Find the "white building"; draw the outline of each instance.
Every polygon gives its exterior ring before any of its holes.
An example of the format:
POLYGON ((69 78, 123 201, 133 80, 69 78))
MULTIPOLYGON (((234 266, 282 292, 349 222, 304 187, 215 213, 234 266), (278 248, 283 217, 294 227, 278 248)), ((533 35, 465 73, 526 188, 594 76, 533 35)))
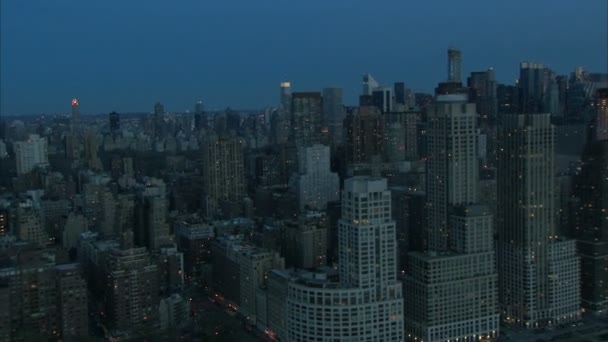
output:
POLYGON ((338 200, 340 182, 338 174, 331 172, 330 165, 330 150, 328 146, 316 144, 310 147, 301 147, 298 149, 299 167, 299 174, 295 174, 292 178, 291 182, 293 191, 297 194, 300 210, 305 210, 307 207, 312 210, 325 210, 328 202, 338 200))
POLYGON ((289 275, 273 273, 270 287, 268 307, 270 323, 277 315, 276 311, 287 314, 286 321, 275 322, 275 330, 283 341, 399 341, 404 340, 402 286, 396 279, 397 271, 397 252, 395 223, 391 218, 390 192, 387 188, 387 179, 367 177, 355 177, 346 180, 343 195, 342 218, 339 222, 339 269, 340 281, 336 282, 330 271, 326 267, 325 272, 289 275), (282 305, 281 298, 286 298, 286 304, 282 305))
POLYGON ((48 144, 46 139, 39 136, 40 135, 33 134, 29 136, 28 140, 24 141, 15 142, 14 147, 16 158, 16 167, 18 176, 28 173, 38 167, 43 167, 48 166, 48 144))

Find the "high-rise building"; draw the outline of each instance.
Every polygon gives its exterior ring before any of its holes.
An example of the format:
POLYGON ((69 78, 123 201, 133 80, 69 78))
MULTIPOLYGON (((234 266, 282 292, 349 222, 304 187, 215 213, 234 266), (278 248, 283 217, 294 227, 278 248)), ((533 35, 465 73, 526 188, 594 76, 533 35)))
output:
POLYGON ((581 261, 581 289, 582 305, 586 310, 594 312, 605 312, 608 308, 608 213, 606 209, 608 205, 608 89, 600 89, 597 93, 596 107, 597 115, 595 122, 591 128, 588 141, 582 156, 582 161, 579 172, 575 178, 573 194, 576 200, 576 209, 574 214, 577 218, 574 231, 574 237, 578 239, 578 250, 581 261))
POLYGON ((297 92, 292 94, 291 113, 291 118, 292 142, 298 147, 304 147, 312 145, 321 141, 321 124, 322 98, 320 93, 316 92, 297 92))
POLYGON ((301 211, 307 210, 325 210, 328 202, 334 201, 339 199, 339 192, 340 182, 338 174, 331 172, 330 157, 330 150, 328 146, 315 144, 309 147, 300 147, 298 151, 299 165, 299 173, 294 175, 291 182, 294 191, 298 197, 299 206, 301 211))
POLYGON ((416 107, 414 92, 410 88, 406 88, 404 82, 395 82, 393 87, 394 91, 394 103, 398 106, 402 106, 402 110, 410 110, 416 107))
POLYGON ((286 221, 284 224, 285 229, 286 251, 286 266, 307 269, 326 266, 328 245, 327 243, 329 218, 323 213, 314 212, 310 212, 302 216, 296 221, 286 221))
POLYGON ((448 48, 448 82, 461 83, 461 73, 462 55, 460 50, 453 48, 448 48))
POLYGON ((116 132, 120 130, 120 114, 114 111, 109 114, 109 127, 111 132, 116 132))
POLYGON ((597 90, 596 95, 596 103, 595 105, 597 112, 594 125, 594 132, 592 132, 594 140, 601 141, 608 140, 608 88, 602 88, 597 90))
POLYGON ((371 74, 364 74, 362 78, 363 83, 362 94, 362 95, 367 96, 371 96, 374 90, 379 87, 379 83, 373 78, 371 74))
POLYGON ((519 113, 520 98, 519 89, 517 85, 512 85, 498 84, 496 89, 497 99, 497 114, 499 115, 498 120, 500 120, 500 116, 504 114, 512 114, 519 113))
POLYGON ((242 141, 238 138, 234 137, 223 137, 209 136, 207 140, 203 145, 203 160, 204 162, 203 171, 206 199, 206 210, 209 215, 213 215, 220 206, 221 202, 237 203, 243 199, 245 195, 245 179, 242 141))
POLYGON ((520 65, 520 76, 519 80, 520 94, 520 111, 524 113, 541 113, 544 109, 544 105, 545 97, 548 86, 549 76, 550 71, 543 63, 523 62, 520 65))
POLYGON ((158 138, 160 137, 164 137, 164 133, 166 129, 164 122, 164 118, 165 112, 164 106, 158 101, 154 106, 154 110, 152 120, 152 124, 154 136, 158 138))
POLYGON ((562 323, 580 318, 580 290, 578 280, 579 264, 572 241, 563 240, 556 234, 555 189, 555 139, 554 128, 550 121, 550 114, 513 114, 503 116, 502 125, 499 131, 498 168, 498 205, 497 218, 498 230, 497 252, 499 275, 499 296, 503 318, 506 322, 529 328, 562 323))
POLYGON ((384 117, 378 108, 374 107, 360 107, 348 115, 344 121, 344 128, 346 136, 346 162, 350 164, 365 163, 371 162, 373 157, 383 157, 385 147, 384 130, 384 117))
POLYGON ((476 113, 475 104, 468 103, 466 94, 438 95, 435 105, 428 111, 426 197, 428 251, 410 253, 408 271, 404 283, 405 293, 413 293, 405 299, 405 325, 409 340, 438 341, 484 338, 494 338, 498 335, 499 321, 497 302, 497 280, 492 239, 492 216, 487 207, 477 204, 478 171, 476 113))
POLYGON ((450 206, 473 203, 477 202, 478 175, 476 113, 475 104, 466 103, 466 97, 454 95, 438 96, 435 105, 428 113, 427 148, 427 181, 426 190, 428 198, 429 249, 438 252, 448 250, 449 237, 448 222, 450 206))
POLYGON ((16 162, 16 170, 18 175, 22 175, 30 172, 38 167, 45 167, 49 165, 48 156, 48 144, 46 139, 32 133, 26 141, 19 141, 14 143, 15 156, 16 162))
POLYGON ((343 93, 342 88, 332 87, 323 89, 323 126, 328 128, 330 132, 332 145, 338 145, 342 143, 342 125, 346 113, 343 102, 343 93))
POLYGON ((476 104, 477 111, 483 123, 487 123, 491 124, 495 123, 498 105, 497 100, 497 85, 493 68, 491 68, 486 71, 480 72, 472 72, 466 83, 470 89, 470 101, 476 104))
POLYGON ((287 271, 271 275, 269 299, 269 317, 285 316, 287 320, 271 321, 279 333, 282 340, 295 341, 334 340, 391 341, 400 341, 404 340, 403 319, 403 304, 401 283, 397 282, 397 252, 395 223, 391 218, 390 192, 387 188, 387 179, 366 177, 355 177, 346 180, 342 200, 342 218, 339 222, 339 282, 334 281, 330 271, 290 275, 287 271))
POLYGON ((280 83, 280 109, 288 113, 291 109, 292 92, 291 91, 291 84, 289 81, 285 81, 280 83))
POLYGON ((72 133, 77 134, 79 133, 80 129, 80 121, 79 104, 78 100, 74 97, 71 102, 71 125, 72 133))
POLYGON ((122 331, 155 326, 158 322, 160 300, 159 295, 159 278, 157 265, 153 264, 145 247, 138 248, 122 249, 116 248, 110 249, 105 257, 104 273, 107 280, 106 298, 107 312, 111 328, 122 331))
POLYGON ((49 250, 26 250, 19 251, 16 263, 9 265, 4 265, 0 270, 0 293, 3 297, 2 325, 0 331, 3 340, 9 341, 22 339, 22 331, 36 333, 50 339, 72 340, 74 337, 88 336, 88 307, 86 282, 80 273, 78 264, 57 264, 55 254, 49 250))
POLYGON ((393 94, 393 89, 389 87, 379 87, 372 91, 372 104, 378 108, 382 113, 389 113, 393 111, 393 101, 394 103, 393 94))

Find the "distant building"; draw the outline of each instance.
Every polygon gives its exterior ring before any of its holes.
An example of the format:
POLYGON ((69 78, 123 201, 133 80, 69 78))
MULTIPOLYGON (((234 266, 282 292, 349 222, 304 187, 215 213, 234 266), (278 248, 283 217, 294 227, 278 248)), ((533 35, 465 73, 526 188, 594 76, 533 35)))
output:
POLYGON ((161 299, 159 309, 160 329, 164 331, 178 327, 185 322, 187 322, 190 317, 190 302, 178 294, 172 294, 171 296, 161 299))
POLYGON ((46 138, 42 138, 38 135, 32 133, 26 141, 19 141, 14 143, 17 175, 22 175, 30 172, 38 167, 46 167, 49 165, 48 156, 48 144, 46 138))
POLYGON ((384 125, 384 118, 381 112, 375 107, 361 107, 355 110, 347 116, 344 122, 344 128, 346 137, 346 164, 361 163, 370 163, 374 157, 383 157, 385 148, 384 125))
POLYGON ((120 130, 120 117, 119 113, 115 112, 111 112, 109 115, 109 127, 111 132, 116 132, 120 130))
POLYGON ((495 71, 491 68, 486 71, 480 72, 473 72, 466 82, 470 90, 469 101, 476 103, 477 112, 484 124, 494 124, 496 120, 498 106, 497 99, 497 84, 495 78, 495 71))
POLYGON ((295 193, 298 195, 298 199, 300 210, 303 211, 307 209, 312 210, 324 210, 329 202, 339 199, 339 192, 340 182, 338 174, 330 171, 330 151, 329 147, 321 145, 314 145, 309 147, 300 147, 298 155, 299 159, 299 173, 293 175, 291 182, 295 193))
POLYGON ((298 147, 306 147, 321 142, 322 116, 322 98, 320 93, 316 92, 297 92, 292 94, 291 111, 291 134, 293 143, 298 147))
POLYGON ((323 213, 313 213, 304 214, 296 221, 287 221, 283 224, 285 231, 285 253, 287 266, 292 266, 298 268, 308 269, 325 266, 327 261, 328 239, 328 232, 329 218, 323 213))
POLYGON ((461 73, 462 55, 460 50, 451 47, 448 51, 448 82, 452 82, 457 83, 461 82, 461 73))

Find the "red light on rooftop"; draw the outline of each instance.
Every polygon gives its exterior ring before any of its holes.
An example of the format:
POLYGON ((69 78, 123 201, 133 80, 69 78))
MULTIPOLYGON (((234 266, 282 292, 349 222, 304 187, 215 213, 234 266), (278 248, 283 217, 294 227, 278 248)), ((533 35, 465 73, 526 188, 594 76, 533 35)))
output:
POLYGON ((73 98, 71 102, 71 105, 74 106, 78 106, 79 104, 77 99, 75 98, 73 98))

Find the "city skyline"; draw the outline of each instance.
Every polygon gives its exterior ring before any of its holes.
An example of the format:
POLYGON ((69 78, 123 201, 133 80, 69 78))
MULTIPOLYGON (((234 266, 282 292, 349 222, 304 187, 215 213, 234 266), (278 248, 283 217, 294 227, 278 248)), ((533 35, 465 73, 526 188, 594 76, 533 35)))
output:
POLYGON ((277 104, 276 86, 282 80, 291 80, 296 91, 307 91, 329 86, 338 86, 344 88, 345 104, 355 104, 362 74, 369 72, 384 85, 401 80, 416 91, 429 92, 436 82, 445 78, 444 49, 450 45, 463 51, 462 76, 495 67, 497 82, 513 84, 518 75, 518 63, 524 61, 541 62, 559 73, 569 73, 579 66, 594 72, 606 71, 605 24, 606 3, 590 2, 585 6, 563 1, 551 3, 551 21, 540 21, 539 13, 548 14, 543 2, 525 3, 526 11, 521 11, 522 0, 497 5, 474 1, 447 11, 437 10, 433 4, 407 5, 388 0, 385 7, 394 9, 384 12, 374 11, 371 4, 333 2, 318 10, 314 4, 277 4, 266 1, 251 4, 234 1, 227 4, 205 5, 188 2, 181 7, 153 2, 143 9, 134 4, 105 3, 101 4, 58 3, 50 6, 38 0, 25 3, 2 2, 1 43, 0 115, 67 112, 65 102, 74 97, 80 99, 83 113, 150 111, 150 104, 160 100, 171 111, 192 111, 195 102, 200 99, 211 109, 230 107, 253 109, 277 104), (240 25, 226 25, 224 20, 229 14, 240 25))

